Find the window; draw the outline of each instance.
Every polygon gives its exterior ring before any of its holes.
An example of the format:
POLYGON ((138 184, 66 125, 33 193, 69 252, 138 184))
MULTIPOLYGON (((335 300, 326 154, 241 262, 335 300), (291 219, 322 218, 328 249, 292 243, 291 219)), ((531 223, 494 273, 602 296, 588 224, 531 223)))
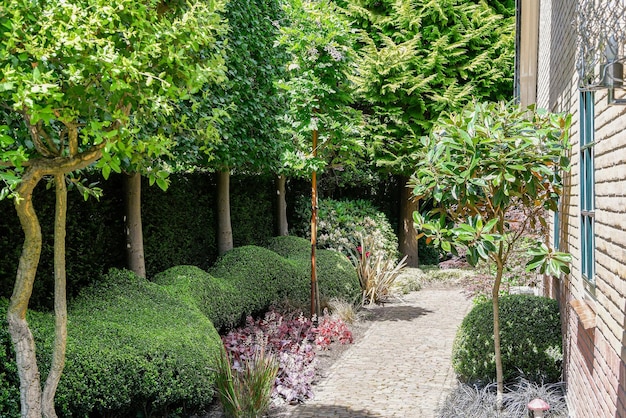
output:
MULTIPOLYGON (((560 210, 558 209, 554 212, 553 229, 553 247, 558 251, 560 248, 560 210)), ((560 200, 557 204, 557 208, 560 208, 560 200)))
POLYGON ((594 254, 595 250, 594 227, 595 193, 594 164, 594 94, 590 92, 581 92, 580 103, 580 221, 581 273, 585 280, 587 289, 593 293, 595 285, 595 258, 594 254))

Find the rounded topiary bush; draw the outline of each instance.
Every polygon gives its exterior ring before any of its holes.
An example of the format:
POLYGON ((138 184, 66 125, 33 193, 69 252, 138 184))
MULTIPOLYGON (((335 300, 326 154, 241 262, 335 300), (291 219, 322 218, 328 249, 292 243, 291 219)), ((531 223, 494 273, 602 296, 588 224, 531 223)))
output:
MULTIPOLYGON (((316 258, 317 276, 320 293, 320 297, 326 299, 336 298, 352 302, 358 300, 361 294, 361 288, 355 268, 347 257, 339 252, 321 249, 316 252, 316 258)), ((307 240, 299 237, 289 236, 274 237, 269 241, 268 246, 271 250, 296 263, 300 275, 304 275, 301 282, 289 282, 286 296, 293 300, 308 302, 310 298, 311 256, 311 243, 307 240)))
MULTIPOLYGON (((503 372, 505 381, 510 381, 522 374, 525 378, 537 382, 557 382, 561 379, 562 359, 562 340, 560 316, 557 301, 548 298, 525 295, 507 295, 499 298, 499 313, 503 372)), ((493 319, 492 300, 487 300, 476 305, 463 320, 454 341, 452 359, 453 366, 460 380, 468 382, 480 381, 485 382, 495 380, 496 376, 493 331, 493 319)))
MULTIPOLYGON (((147 281, 126 270, 111 270, 100 283, 84 289, 69 310, 67 357, 66 366, 57 391, 56 404, 61 416, 86 416, 93 412, 105 416, 112 410, 120 416, 135 416, 137 412, 156 413, 183 407, 193 410, 204 407, 212 402, 215 381, 214 370, 221 343, 219 335, 207 317, 196 308, 177 297, 171 295, 158 285, 147 281)), ((52 334, 44 339, 44 353, 50 353, 52 334)), ((46 358, 42 370, 47 370, 46 358)))

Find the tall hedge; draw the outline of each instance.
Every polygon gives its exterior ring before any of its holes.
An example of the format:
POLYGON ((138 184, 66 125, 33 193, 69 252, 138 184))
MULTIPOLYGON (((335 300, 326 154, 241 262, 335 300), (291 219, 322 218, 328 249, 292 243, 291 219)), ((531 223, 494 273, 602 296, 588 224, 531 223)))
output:
MULTIPOLYGON (((171 185, 167 192, 145 184, 142 191, 142 209, 146 265, 149 277, 172 266, 184 264, 193 264, 205 269, 209 268, 218 258, 215 237, 215 183, 213 175, 208 173, 186 173, 171 176, 171 185)), ((126 266, 125 251, 123 187, 120 176, 111 175, 108 181, 99 180, 104 193, 100 200, 90 199, 86 203, 78 193, 69 192, 69 213, 73 213, 67 220, 67 265, 68 291, 70 298, 75 297, 80 289, 96 281, 111 268, 122 268, 126 266)), ((231 216, 235 245, 263 245, 273 234, 273 180, 267 177, 242 175, 231 178, 231 216)), ((54 193, 39 186, 35 201, 43 232, 43 248, 30 306, 40 310, 52 309, 53 303, 53 241, 54 193)), ((12 290, 23 239, 23 234, 11 201, 0 200, 0 297, 10 297, 12 290)), ((89 175, 90 180, 97 181, 98 177, 89 175)))

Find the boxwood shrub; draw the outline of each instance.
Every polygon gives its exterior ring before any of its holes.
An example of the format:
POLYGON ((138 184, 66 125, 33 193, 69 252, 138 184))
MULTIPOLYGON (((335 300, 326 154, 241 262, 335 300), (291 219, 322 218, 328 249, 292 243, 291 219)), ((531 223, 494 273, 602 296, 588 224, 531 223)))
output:
MULTIPOLYGON (((171 293, 183 298, 187 303, 197 306, 213 323, 218 330, 223 331, 237 326, 249 315, 257 315, 265 311, 273 304, 288 300, 297 304, 304 304, 310 299, 310 244, 305 239, 293 237, 280 237, 271 240, 269 245, 272 250, 254 246, 246 246, 233 249, 220 258, 208 272, 192 266, 179 266, 173 267, 155 276, 153 280, 167 289, 171 293)), ((344 299, 355 300, 360 294, 358 279, 352 265, 345 257, 334 251, 320 250, 317 257, 318 277, 321 296, 325 298, 338 297, 344 299)))
MULTIPOLYGON (((212 324, 198 309, 171 295, 159 286, 124 270, 111 270, 101 283, 84 289, 69 310, 66 364, 56 395, 55 404, 59 415, 67 417, 124 416, 163 414, 174 409, 194 411, 211 403, 214 392, 214 373, 215 359, 221 343, 220 338, 212 324)), ((8 354, 0 363, 0 374, 4 375, 0 382, 0 416, 19 416, 19 385, 10 341, 4 325, 0 333, 0 352, 8 354)), ((36 341, 39 367, 44 382, 49 368, 53 338, 53 316, 30 311, 29 322, 36 341)), ((0 304, 0 315, 6 316, 6 302, 0 304)))
MULTIPOLYGON (((318 284, 321 298, 337 298, 351 302, 355 302, 360 298, 361 292, 359 281, 354 267, 346 256, 336 251, 320 249, 316 251, 316 263, 318 284)), ((311 253, 311 245, 309 240, 293 236, 282 236, 271 238, 267 247, 276 252, 297 265, 300 272, 305 275, 305 285, 297 288, 291 287, 290 294, 294 300, 308 301, 310 297, 311 253)))
MULTIPOLYGON (((507 295, 499 298, 499 313, 501 333, 501 347, 504 381, 512 381, 521 374, 528 379, 541 384, 560 381, 562 368, 562 338, 559 308, 556 301, 548 298, 525 295, 507 295)), ((462 322, 455 338, 452 357, 453 366, 460 380, 468 382, 486 382, 496 380, 493 332, 493 319, 492 300, 487 300, 474 306, 462 322)))

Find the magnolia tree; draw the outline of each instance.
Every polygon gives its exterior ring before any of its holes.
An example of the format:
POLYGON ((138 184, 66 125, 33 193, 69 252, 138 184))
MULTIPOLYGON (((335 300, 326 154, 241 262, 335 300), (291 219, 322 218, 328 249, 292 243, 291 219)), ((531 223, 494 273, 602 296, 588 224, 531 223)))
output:
MULTIPOLYGON (((556 211, 558 198, 563 191, 561 173, 568 168, 570 117, 537 110, 533 107, 523 109, 516 105, 501 103, 471 104, 461 112, 439 121, 431 136, 422 138, 425 151, 410 182, 415 197, 431 201, 433 208, 422 213, 414 212, 414 219, 417 229, 446 251, 456 253, 456 246, 467 249, 467 260, 472 266, 486 259, 495 263, 496 273, 492 291, 493 304, 495 354, 499 407, 502 399, 503 386, 498 313, 498 298, 501 280, 514 244, 539 223, 545 226, 543 215, 546 210, 556 211), (522 211, 523 217, 511 216, 513 210, 522 211)), ((527 267, 556 276, 560 271, 568 272, 569 255, 553 251, 539 240, 531 251, 534 256, 527 267)))
MULTIPOLYGON (((118 171, 137 154, 156 155, 162 151, 164 145, 159 141, 139 137, 137 127, 130 128, 132 121, 146 119, 149 114, 170 114, 174 103, 189 96, 203 85, 219 78, 223 72, 221 55, 214 50, 216 33, 222 30, 221 0, 194 3, 141 0, 122 0, 111 3, 99 0, 73 2, 6 0, 0 6, 0 161, 1 198, 12 197, 24 234, 24 242, 7 316, 9 331, 15 348, 20 385, 22 417, 55 417, 54 396, 64 366, 66 337, 65 258, 65 228, 67 183, 77 187, 86 195, 93 193, 75 172, 95 163, 106 178, 112 171, 118 171), (33 202, 33 191, 40 181, 53 178, 57 197, 55 224, 55 336, 51 367, 42 390, 33 337, 26 320, 26 313, 38 266, 42 243, 41 229, 33 202)), ((149 175, 163 186, 163 173, 152 171, 149 175)))

